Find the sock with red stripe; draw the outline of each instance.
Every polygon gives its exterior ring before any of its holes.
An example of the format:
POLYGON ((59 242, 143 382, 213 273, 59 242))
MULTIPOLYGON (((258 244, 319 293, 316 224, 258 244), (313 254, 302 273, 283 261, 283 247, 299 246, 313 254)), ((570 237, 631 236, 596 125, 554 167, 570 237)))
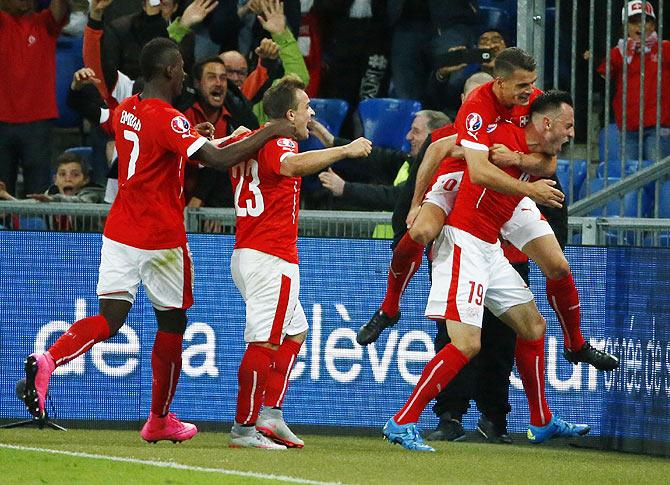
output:
POLYGON ((47 351, 53 359, 57 367, 66 363, 87 352, 95 343, 109 339, 110 331, 107 321, 103 315, 95 315, 74 322, 70 327, 47 351))
POLYGON ((437 353, 433 359, 427 363, 417 384, 403 407, 395 414, 394 421, 398 424, 404 424, 417 422, 421 414, 430 401, 453 379, 469 360, 457 347, 450 343, 437 353))
POLYGON ((238 388, 237 408, 235 421, 239 424, 244 425, 252 425, 256 422, 261 405, 263 401, 266 384, 271 365, 274 359, 276 351, 269 348, 253 344, 249 344, 243 356, 238 372, 238 388))
POLYGON ((400 240, 394 249, 388 275, 386 294, 381 306, 382 311, 388 316, 393 317, 399 312, 400 299, 407 285, 420 266, 424 250, 424 246, 413 240, 408 230, 400 240))
POLYGON ((515 355, 517 368, 521 377, 529 406, 530 414, 530 424, 534 426, 544 426, 550 422, 552 414, 546 401, 545 390, 545 341, 544 336, 536 340, 523 340, 517 336, 515 355))
POLYGON ((175 392, 180 374, 182 362, 182 347, 183 335, 181 334, 159 331, 156 334, 153 348, 151 361, 153 378, 152 383, 152 398, 151 409, 152 413, 161 417, 167 415, 175 392))
POLYGON ((270 369, 266 383, 265 392, 264 404, 269 407, 281 407, 288 385, 290 373, 292 369, 302 345, 302 343, 286 337, 277 350, 274 357, 274 361, 270 369))
POLYGON ((564 337, 564 346, 570 350, 577 351, 581 349, 585 342, 580 326, 580 304, 579 295, 571 272, 569 275, 560 279, 552 280, 547 278, 546 283, 546 291, 548 300, 551 306, 554 310, 561 325, 564 337))

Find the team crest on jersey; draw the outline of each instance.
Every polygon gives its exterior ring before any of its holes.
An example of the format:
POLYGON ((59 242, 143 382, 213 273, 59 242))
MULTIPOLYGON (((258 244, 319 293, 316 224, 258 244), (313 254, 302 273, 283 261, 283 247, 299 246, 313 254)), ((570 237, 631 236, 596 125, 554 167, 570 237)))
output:
POLYGON ((474 132, 478 131, 482 126, 483 123, 482 118, 478 113, 473 112, 468 115, 465 122, 467 131, 474 132))
POLYGON ((524 115, 519 117, 519 127, 523 128, 528 124, 529 120, 529 116, 528 115, 524 115))
POLYGON ((276 141, 278 146, 283 148, 287 148, 291 150, 295 149, 296 145, 294 141, 290 139, 286 138, 280 138, 276 141))
POLYGON ((181 134, 188 133, 190 129, 190 124, 186 118, 182 116, 175 116, 171 121, 171 128, 177 133, 181 134))
POLYGON ((497 127, 497 123, 492 123, 487 126, 486 131, 488 133, 492 133, 497 127))

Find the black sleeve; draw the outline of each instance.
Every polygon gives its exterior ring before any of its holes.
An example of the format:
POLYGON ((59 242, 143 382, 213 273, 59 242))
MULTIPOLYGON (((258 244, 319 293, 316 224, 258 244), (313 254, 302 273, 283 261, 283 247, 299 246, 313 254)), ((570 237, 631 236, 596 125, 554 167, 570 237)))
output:
MULTIPOLYGON (((408 154, 400 150, 396 150, 384 148, 373 147, 369 156, 365 158, 349 159, 351 163, 365 165, 366 171, 374 174, 373 178, 381 183, 392 184, 396 176, 398 171, 409 158, 408 154)), ((334 139, 333 146, 341 146, 350 143, 350 140, 344 138, 336 137, 334 139)))
POLYGON ((346 205, 361 209, 373 211, 392 211, 395 204, 395 201, 402 188, 402 184, 396 186, 355 183, 345 182, 343 194, 341 198, 346 205))
POLYGON ((74 110, 93 125, 97 127, 100 123, 101 108, 107 108, 97 89, 91 85, 86 85, 80 90, 75 91, 69 88, 68 93, 67 102, 68 106, 74 110))
MULTIPOLYGON (((554 208, 537 204, 538 207, 550 225, 562 249, 564 249, 567 242, 568 230, 568 212, 567 205, 565 202, 561 208, 554 208)), ((556 182, 555 188, 563 192, 560 182, 557 176, 555 174, 550 178, 556 182)))
POLYGON ((110 93, 116 85, 118 76, 117 71, 121 64, 123 51, 122 46, 122 41, 116 28, 112 25, 108 25, 105 30, 101 39, 100 53, 104 79, 110 93))

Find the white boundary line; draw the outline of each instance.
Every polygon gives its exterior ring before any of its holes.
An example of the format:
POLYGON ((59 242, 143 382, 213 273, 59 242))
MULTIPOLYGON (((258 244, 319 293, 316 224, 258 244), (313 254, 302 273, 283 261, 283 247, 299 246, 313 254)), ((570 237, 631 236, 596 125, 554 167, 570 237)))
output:
POLYGON ((69 456, 74 457, 96 459, 118 462, 131 463, 166 468, 222 474, 236 476, 265 479, 286 482, 316 485, 334 485, 340 482, 323 482, 286 476, 215 468, 211 468, 187 465, 171 462, 167 462, 148 460, 144 460, 132 458, 93 454, 60 450, 13 445, 0 443, 0 448, 11 449, 22 451, 38 452, 69 456))

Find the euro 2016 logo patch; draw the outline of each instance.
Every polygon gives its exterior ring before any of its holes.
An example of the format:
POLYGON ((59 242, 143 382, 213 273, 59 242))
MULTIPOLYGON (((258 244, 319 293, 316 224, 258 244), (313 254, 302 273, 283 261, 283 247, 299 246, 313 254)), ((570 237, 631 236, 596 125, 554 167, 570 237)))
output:
POLYGON ((175 116, 171 121, 171 127, 176 133, 183 134, 188 133, 190 129, 190 124, 186 118, 182 116, 175 116))
POLYGON ((474 132, 478 131, 482 126, 483 123, 482 118, 478 113, 470 113, 466 118, 465 122, 467 131, 474 132))

